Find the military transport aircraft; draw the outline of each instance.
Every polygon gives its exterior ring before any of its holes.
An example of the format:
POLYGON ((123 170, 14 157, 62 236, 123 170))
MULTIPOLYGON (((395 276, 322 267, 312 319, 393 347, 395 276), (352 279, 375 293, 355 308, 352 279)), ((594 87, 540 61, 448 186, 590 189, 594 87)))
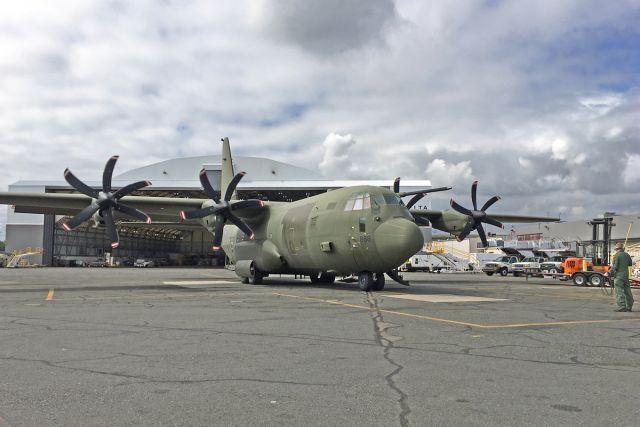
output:
POLYGON ((97 224, 104 224, 111 239, 113 250, 119 246, 119 240, 116 222, 123 215, 136 218, 142 227, 152 220, 201 224, 213 234, 214 250, 222 247, 243 283, 260 284, 268 274, 291 274, 308 275, 313 283, 333 283, 337 276, 357 276, 359 289, 381 291, 384 287, 386 274, 398 283, 409 285, 397 275, 396 267, 422 248, 424 241, 419 225, 430 225, 434 228, 451 233, 461 240, 476 229, 483 244, 488 246, 482 223, 502 227, 502 222, 535 222, 558 221, 557 218, 489 214, 485 211, 500 198, 495 195, 478 210, 476 201, 477 182, 473 182, 471 194, 473 209, 468 209, 451 200, 451 210, 410 210, 427 193, 451 189, 446 187, 400 192, 400 178, 394 180, 393 189, 366 185, 342 188, 292 202, 277 202, 257 200, 236 200, 235 189, 245 173, 234 174, 229 141, 223 138, 221 188, 220 196, 214 189, 203 169, 199 175, 202 186, 209 199, 152 197, 127 195, 152 184, 147 181, 139 181, 115 190, 111 186, 112 175, 118 156, 113 156, 107 161, 103 174, 101 191, 82 182, 67 168, 63 174, 67 182, 81 194, 0 192, 0 203, 15 205, 15 212, 75 215, 62 228, 68 231, 91 219, 97 224), (412 195, 411 200, 405 205, 401 198, 412 195))

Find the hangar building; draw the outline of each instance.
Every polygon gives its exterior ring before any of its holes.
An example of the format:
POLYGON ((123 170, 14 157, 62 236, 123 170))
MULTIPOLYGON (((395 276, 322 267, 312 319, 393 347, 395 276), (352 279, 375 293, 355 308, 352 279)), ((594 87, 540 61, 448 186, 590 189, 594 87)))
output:
MULTIPOLYGON (((65 222, 64 217, 47 214, 31 214, 19 213, 9 206, 6 230, 6 253, 27 248, 42 248, 41 255, 37 255, 30 262, 48 265, 66 265, 91 262, 105 257, 105 249, 110 246, 102 227, 95 228, 88 222, 69 232, 60 229, 59 224, 65 222)), ((372 181, 328 180, 316 172, 286 163, 264 158, 234 156, 234 170, 248 172, 237 188, 238 199, 255 198, 274 201, 292 201, 342 187, 356 185, 392 186, 392 180, 372 181)), ((135 227, 119 224, 120 246, 111 252, 114 261, 128 264, 139 258, 153 259, 173 264, 207 264, 220 262, 222 255, 211 250, 212 236, 205 228, 190 229, 168 226, 135 227)), ((113 187, 117 188, 138 180, 150 180, 154 185, 132 194, 146 196, 206 198, 199 181, 199 171, 204 167, 212 184, 219 185, 221 170, 220 155, 172 159, 131 170, 113 177, 113 187)), ((9 192, 70 193, 76 191, 63 180, 47 181, 19 181, 9 186, 9 192)), ((432 187, 429 180, 402 180, 402 191, 432 187)), ((102 188, 99 181, 89 181, 79 177, 93 188, 102 188)), ((428 208, 427 204, 415 207, 428 208)), ((101 171, 96 171, 96 176, 101 176, 101 171)))

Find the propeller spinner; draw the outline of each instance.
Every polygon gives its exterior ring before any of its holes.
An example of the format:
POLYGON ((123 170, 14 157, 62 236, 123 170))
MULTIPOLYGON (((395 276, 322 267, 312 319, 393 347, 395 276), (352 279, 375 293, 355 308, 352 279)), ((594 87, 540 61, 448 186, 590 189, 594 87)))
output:
POLYGON ((498 196, 491 197, 478 211, 477 204, 477 197, 476 197, 478 181, 474 181, 471 188, 471 193, 473 208, 473 210, 468 209, 460 205, 451 199, 450 203, 452 208, 456 211, 470 217, 469 221, 457 237, 459 241, 464 240, 472 230, 477 230, 484 247, 488 246, 485 232, 482 226, 483 222, 497 227, 504 228, 502 223, 494 219, 487 217, 486 210, 501 198, 498 196))
POLYGON ((75 228, 85 221, 92 217, 97 212, 103 218, 107 229, 107 232, 111 239, 111 247, 115 249, 119 246, 119 239, 118 232, 113 217, 114 210, 143 221, 147 223, 151 223, 151 218, 145 213, 139 210, 120 203, 119 199, 137 190, 151 185, 150 181, 139 181, 125 186, 112 193, 112 176, 114 168, 119 156, 112 156, 107 162, 103 172, 102 187, 102 191, 97 190, 89 186, 76 177, 67 167, 64 172, 65 180, 74 188, 81 193, 87 195, 93 199, 90 205, 85 208, 61 226, 64 230, 69 231, 75 228))
POLYGON ((254 237, 254 233, 250 227, 240 218, 233 213, 234 210, 250 208, 264 207, 264 202, 260 200, 255 199, 236 201, 231 201, 231 198, 238 184, 246 173, 242 172, 236 174, 228 186, 223 199, 221 200, 217 193, 213 188, 208 178, 204 169, 202 169, 199 174, 199 178, 205 192, 214 202, 215 205, 188 212, 183 211, 179 214, 183 220, 188 219, 196 219, 211 215, 215 215, 216 221, 213 245, 213 250, 219 250, 221 245, 224 226, 227 220, 231 222, 247 235, 251 241, 254 237))

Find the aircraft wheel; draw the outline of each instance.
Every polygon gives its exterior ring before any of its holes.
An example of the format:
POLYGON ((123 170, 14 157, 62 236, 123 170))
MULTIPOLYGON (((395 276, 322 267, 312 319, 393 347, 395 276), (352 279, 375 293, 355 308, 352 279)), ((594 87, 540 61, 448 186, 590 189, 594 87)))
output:
POLYGON ((372 290, 375 291, 381 291, 384 289, 385 283, 385 278, 384 273, 376 273, 374 277, 375 278, 373 283, 372 290))
POLYGON ((504 267, 500 269, 499 274, 504 277, 508 275, 508 269, 505 267, 504 267))
POLYGON ((373 286, 373 273, 364 271, 359 273, 358 281, 358 285, 361 290, 367 292, 371 291, 371 290, 373 286))
POLYGON ((259 285, 263 283, 263 280, 264 274, 260 271, 256 269, 255 268, 254 275, 252 278, 249 278, 249 283, 253 285, 259 285))
POLYGON ((322 283, 327 284, 332 284, 334 283, 336 278, 335 274, 329 273, 322 273, 319 278, 322 283))
POLYGON ((310 282, 314 284, 323 283, 322 278, 322 273, 313 273, 309 275, 310 279, 310 282))
POLYGON ((241 283, 245 284, 249 284, 249 278, 247 277, 242 277, 241 279, 241 283))

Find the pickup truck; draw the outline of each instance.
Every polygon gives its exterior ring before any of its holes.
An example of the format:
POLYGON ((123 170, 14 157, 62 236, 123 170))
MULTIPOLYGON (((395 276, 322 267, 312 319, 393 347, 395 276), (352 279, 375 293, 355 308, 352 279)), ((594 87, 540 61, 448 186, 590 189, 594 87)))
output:
POLYGON ((563 261, 568 258, 565 256, 555 256, 542 263, 540 267, 543 274, 547 273, 552 274, 563 273, 564 269, 562 265, 563 261))
POLYGON ((512 267, 513 275, 516 277, 527 274, 540 274, 541 270, 541 265, 546 259, 542 257, 526 257, 521 261, 514 263, 512 267))
POLYGON ((485 263, 482 269, 483 272, 490 276, 496 273, 500 274, 502 276, 507 276, 508 273, 512 271, 514 263, 518 262, 518 258, 513 255, 507 255, 499 257, 495 260, 485 263))

